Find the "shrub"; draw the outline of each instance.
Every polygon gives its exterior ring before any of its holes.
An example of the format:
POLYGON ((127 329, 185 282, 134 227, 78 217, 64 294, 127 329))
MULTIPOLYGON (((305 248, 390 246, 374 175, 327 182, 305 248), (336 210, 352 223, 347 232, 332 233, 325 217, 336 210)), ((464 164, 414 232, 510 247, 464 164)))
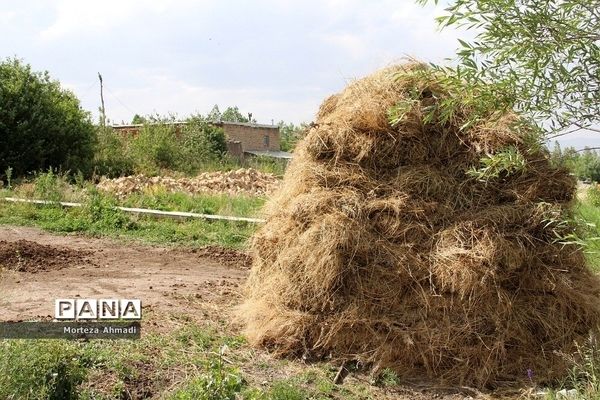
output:
POLYGON ((183 127, 178 139, 180 147, 179 169, 185 172, 195 172, 203 166, 203 165, 219 161, 223 158, 227 150, 226 139, 222 128, 209 124, 205 119, 200 116, 194 116, 188 120, 188 123, 183 127))
POLYGON ((44 200, 48 200, 54 202, 60 202, 63 198, 63 194, 70 188, 65 176, 54 172, 50 167, 46 173, 42 172, 36 175, 34 182, 34 193, 37 198, 44 200))
POLYGON ((98 129, 98 142, 94 158, 94 173, 101 176, 107 176, 112 178, 116 177, 129 175, 134 172, 134 162, 128 151, 127 146, 126 138, 120 135, 112 129, 98 129))
POLYGON ((135 169, 137 173, 158 174, 161 169, 173 169, 178 159, 179 152, 175 128, 174 126, 163 123, 158 123, 154 124, 145 124, 137 136, 131 140, 130 146, 131 154, 135 164, 135 169))
POLYGON ((202 116, 194 116, 189 119, 186 125, 172 125, 173 119, 167 119, 153 118, 151 123, 146 123, 137 136, 130 139, 128 147, 122 139, 114 134, 107 135, 107 139, 100 143, 106 143, 104 155, 97 154, 98 160, 106 160, 100 166, 105 165, 113 168, 98 168, 98 173, 104 175, 121 175, 129 172, 132 168, 134 172, 150 175, 157 175, 163 170, 174 170, 189 173, 194 173, 208 165, 221 162, 227 149, 225 136, 222 129, 210 124, 202 116))
POLYGON ((10 165, 14 177, 19 177, 28 172, 43 170, 53 167, 63 170, 90 172, 95 140, 95 134, 89 113, 82 109, 78 100, 73 93, 62 88, 59 82, 51 79, 47 72, 35 72, 27 65, 16 59, 8 59, 0 63, 0 171, 5 172, 10 165))

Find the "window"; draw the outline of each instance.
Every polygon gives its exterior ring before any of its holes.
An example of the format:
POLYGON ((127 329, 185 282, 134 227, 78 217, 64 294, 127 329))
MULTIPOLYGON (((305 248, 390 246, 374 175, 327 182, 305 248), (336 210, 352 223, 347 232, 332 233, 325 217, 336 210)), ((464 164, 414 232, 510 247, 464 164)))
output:
POLYGON ((270 139, 269 135, 264 135, 263 142, 265 148, 269 148, 270 146, 270 139))

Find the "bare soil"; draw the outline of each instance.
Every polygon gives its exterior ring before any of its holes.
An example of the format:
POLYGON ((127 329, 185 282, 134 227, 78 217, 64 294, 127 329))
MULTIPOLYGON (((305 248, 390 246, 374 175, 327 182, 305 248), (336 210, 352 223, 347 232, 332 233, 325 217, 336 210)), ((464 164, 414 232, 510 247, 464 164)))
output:
POLYGON ((92 253, 88 251, 78 250, 74 250, 67 248, 58 248, 51 246, 43 245, 27 240, 19 240, 15 242, 0 240, 0 267, 10 270, 33 273, 45 271, 61 269, 76 264, 84 264, 90 262, 88 258, 92 253))
POLYGON ((178 249, 156 246, 147 246, 108 239, 102 239, 71 235, 67 236, 53 235, 34 228, 2 226, 0 230, 0 263, 2 267, 0 282, 0 321, 18 321, 54 317, 54 300, 58 298, 140 298, 145 311, 173 313, 188 309, 191 298, 198 307, 199 299, 211 304, 210 310, 217 312, 223 307, 229 307, 239 296, 238 288, 247 275, 248 257, 242 253, 216 247, 204 249, 178 249))

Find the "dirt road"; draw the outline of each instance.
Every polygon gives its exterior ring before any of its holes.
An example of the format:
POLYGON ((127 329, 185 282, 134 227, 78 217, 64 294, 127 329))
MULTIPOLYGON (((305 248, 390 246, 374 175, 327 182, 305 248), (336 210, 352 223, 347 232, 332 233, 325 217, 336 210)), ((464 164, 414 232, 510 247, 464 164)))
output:
POLYGON ((54 299, 62 298, 140 298, 145 312, 176 312, 187 309, 191 298, 197 307, 199 303, 210 304, 216 313, 221 307, 234 303, 239 295, 239 286, 247 275, 248 259, 244 254, 216 248, 198 250, 190 249, 177 249, 155 246, 145 246, 104 238, 100 239, 71 235, 66 236, 51 234, 34 228, 2 226, 0 232, 0 321, 11 321, 50 318, 54 315, 54 299))

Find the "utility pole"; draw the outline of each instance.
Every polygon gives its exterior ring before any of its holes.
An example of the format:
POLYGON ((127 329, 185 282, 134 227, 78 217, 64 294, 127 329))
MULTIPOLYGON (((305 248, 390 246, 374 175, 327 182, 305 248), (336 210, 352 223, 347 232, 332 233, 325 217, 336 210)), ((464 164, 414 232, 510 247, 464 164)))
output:
POLYGON ((103 93, 103 80, 102 76, 98 71, 98 75, 100 83, 100 87, 101 107, 101 111, 100 109, 101 115, 101 124, 104 129, 106 126, 106 117, 104 100, 103 93))

